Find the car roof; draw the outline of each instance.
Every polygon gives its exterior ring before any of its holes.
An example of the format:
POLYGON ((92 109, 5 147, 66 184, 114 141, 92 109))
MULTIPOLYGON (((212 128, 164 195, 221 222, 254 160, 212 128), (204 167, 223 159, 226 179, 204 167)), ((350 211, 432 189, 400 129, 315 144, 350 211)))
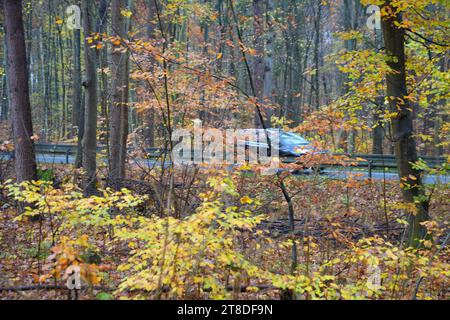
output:
MULTIPOLYGON (((269 136, 275 132, 280 132, 280 142, 284 144, 301 145, 305 145, 310 144, 310 142, 298 134, 291 132, 286 131, 276 128, 267 128, 266 130, 269 135, 269 136)), ((257 130, 258 133, 263 131, 264 129, 243 129, 243 131, 255 131, 257 130)))

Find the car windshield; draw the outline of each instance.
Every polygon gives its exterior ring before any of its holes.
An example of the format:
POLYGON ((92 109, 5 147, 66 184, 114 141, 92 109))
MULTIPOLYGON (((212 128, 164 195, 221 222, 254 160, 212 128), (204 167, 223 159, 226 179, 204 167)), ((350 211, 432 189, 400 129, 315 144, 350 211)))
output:
MULTIPOLYGON (((310 142, 305 139, 299 135, 295 133, 282 131, 277 129, 267 129, 267 132, 270 138, 275 132, 279 132, 280 134, 279 140, 281 145, 294 147, 295 146, 310 145, 310 142)), ((247 141, 247 144, 252 145, 266 144, 265 143, 264 133, 260 131, 258 131, 259 139, 259 141, 256 140, 252 141, 253 140, 247 141)))
POLYGON ((291 132, 281 132, 280 135, 280 140, 283 144, 296 145, 309 145, 310 143, 305 139, 299 135, 291 132))

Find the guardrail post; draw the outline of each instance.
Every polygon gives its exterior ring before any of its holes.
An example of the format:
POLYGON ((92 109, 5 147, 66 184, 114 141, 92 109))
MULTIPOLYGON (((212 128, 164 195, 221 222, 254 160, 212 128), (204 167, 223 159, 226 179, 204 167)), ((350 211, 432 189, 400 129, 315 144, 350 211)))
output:
POLYGON ((68 148, 66 151, 66 163, 68 166, 69 162, 69 157, 70 151, 68 148))
POLYGON ((368 162, 368 171, 369 179, 373 178, 372 177, 372 162, 370 159, 368 162))

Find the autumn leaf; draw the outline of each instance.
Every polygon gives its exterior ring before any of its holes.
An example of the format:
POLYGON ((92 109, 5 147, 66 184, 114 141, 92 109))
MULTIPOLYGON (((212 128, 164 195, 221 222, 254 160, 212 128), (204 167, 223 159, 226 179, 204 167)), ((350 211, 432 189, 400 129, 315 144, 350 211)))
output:
POLYGON ((126 9, 121 9, 121 15, 125 17, 129 18, 131 17, 133 13, 130 10, 126 9))
POLYGON ((240 199, 241 204, 249 204, 253 203, 253 200, 248 197, 249 196, 245 196, 240 199))

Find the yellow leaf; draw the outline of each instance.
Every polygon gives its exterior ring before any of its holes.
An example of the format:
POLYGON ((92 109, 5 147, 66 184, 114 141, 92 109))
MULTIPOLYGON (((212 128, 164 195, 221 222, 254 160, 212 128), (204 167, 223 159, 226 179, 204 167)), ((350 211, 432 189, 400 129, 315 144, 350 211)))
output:
POLYGON ((243 204, 250 204, 254 201, 252 200, 247 196, 244 196, 244 197, 240 199, 240 202, 243 204))
POLYGON ((81 236, 79 240, 79 244, 82 246, 87 246, 88 244, 88 239, 89 239, 88 235, 85 234, 81 236))
POLYGON ((432 247, 433 243, 429 240, 425 240, 423 243, 425 247, 430 248, 432 247))
POLYGON ((256 50, 252 48, 248 48, 248 52, 249 54, 254 56, 255 54, 256 56, 256 50))
POLYGON ((132 16, 132 12, 131 11, 126 9, 122 9, 121 12, 121 14, 125 17, 130 18, 132 16))

